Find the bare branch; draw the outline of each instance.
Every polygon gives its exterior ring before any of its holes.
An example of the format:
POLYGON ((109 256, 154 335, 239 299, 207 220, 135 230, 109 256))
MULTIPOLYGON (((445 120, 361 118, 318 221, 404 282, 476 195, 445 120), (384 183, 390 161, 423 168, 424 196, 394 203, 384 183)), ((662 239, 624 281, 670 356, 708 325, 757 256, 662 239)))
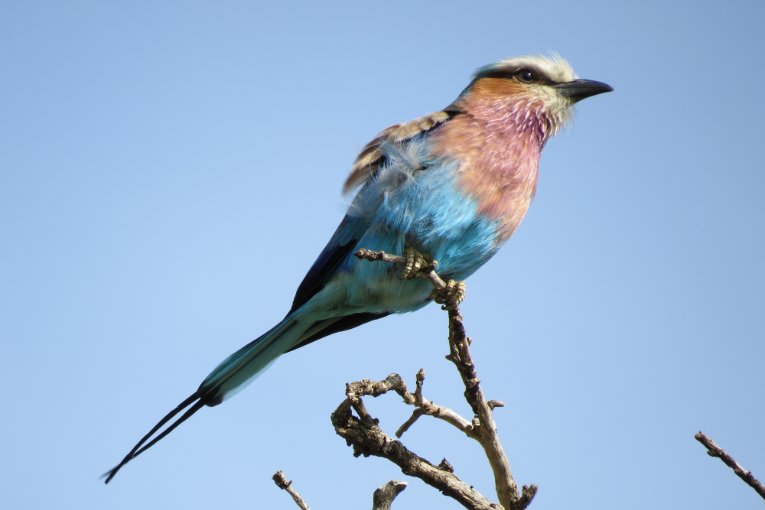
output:
MULTIPOLYGON (((406 264, 407 260, 406 257, 386 253, 383 251, 376 251, 365 249, 360 249, 354 253, 357 258, 372 261, 383 261, 398 264, 406 264)), ((442 280, 435 270, 436 263, 432 269, 417 276, 429 279, 435 288, 440 289, 446 288, 447 283, 442 280)))
POLYGON ((523 510, 528 506, 536 493, 537 489, 535 485, 523 486, 519 494, 517 485, 513 478, 507 458, 498 436, 491 406, 484 399, 480 384, 469 349, 470 341, 466 334, 461 314, 458 307, 448 308, 449 322, 449 334, 450 354, 446 357, 455 364, 461 376, 466 389, 465 396, 476 416, 474 422, 478 435, 477 439, 483 448, 494 474, 496 491, 501 504, 506 510, 523 510))
POLYGON ((373 495, 373 505, 372 510, 390 510, 393 500, 407 487, 407 483, 403 481, 392 480, 376 489, 373 495))
POLYGON ((707 454, 713 457, 721 458, 719 459, 733 470, 735 474, 751 487, 765 500, 765 487, 750 471, 745 469, 731 456, 720 447, 710 438, 700 431, 693 437, 707 448, 707 454))
POLYGON ((434 465, 405 447, 401 442, 390 437, 378 426, 377 420, 362 417, 358 407, 351 398, 346 398, 338 407, 332 415, 332 422, 336 431, 353 449, 355 456, 376 456, 388 459, 398 465, 404 474, 417 477, 468 508, 478 510, 496 510, 492 503, 452 473, 434 465), (354 409, 360 417, 352 415, 354 409))
MULTIPOLYGON (((399 438, 409 429, 420 416, 427 415, 445 421, 464 433, 469 437, 475 438, 472 424, 458 413, 452 409, 436 404, 424 397, 422 393, 425 377, 424 369, 420 369, 416 375, 416 389, 413 396, 407 392, 407 396, 402 395, 406 404, 414 405, 416 408, 412 415, 398 430, 395 435, 399 438)), ((400 385, 405 392, 407 390, 402 380, 400 385)))
POLYGON ((419 418, 425 414, 423 410, 417 407, 413 412, 409 419, 401 425, 397 431, 395 432, 395 436, 400 439, 403 435, 419 418))
POLYGON ((493 400, 486 402, 490 409, 500 408, 505 407, 505 403, 501 401, 493 400))
POLYGON ((308 505, 292 486, 292 482, 286 479, 286 477, 283 471, 279 470, 272 477, 276 485, 281 489, 286 491, 290 495, 301 510, 310 510, 308 505))
POLYGON ((424 371, 418 371, 415 394, 409 392, 400 376, 393 374, 380 382, 365 380, 349 384, 346 390, 346 398, 331 417, 336 430, 354 449, 354 455, 373 455, 386 458, 399 465, 404 473, 417 477, 471 509, 498 508, 454 475, 452 466, 445 460, 437 467, 407 449, 403 444, 387 436, 378 426, 378 421, 369 415, 362 401, 363 396, 378 396, 388 391, 396 391, 406 404, 417 407, 411 416, 395 433, 399 438, 424 414, 446 421, 480 443, 489 461, 494 475, 497 496, 504 510, 524 510, 530 503, 537 491, 536 485, 523 486, 520 491, 512 476, 508 461, 498 437, 492 409, 505 405, 501 401, 485 401, 469 349, 470 341, 466 334, 458 306, 465 294, 465 283, 450 280, 446 283, 436 272, 437 262, 408 248, 405 257, 364 249, 354 253, 358 258, 404 265, 403 278, 428 278, 434 286, 433 299, 449 312, 449 359, 458 369, 465 387, 465 396, 475 415, 470 422, 452 410, 435 404, 423 397, 424 371))

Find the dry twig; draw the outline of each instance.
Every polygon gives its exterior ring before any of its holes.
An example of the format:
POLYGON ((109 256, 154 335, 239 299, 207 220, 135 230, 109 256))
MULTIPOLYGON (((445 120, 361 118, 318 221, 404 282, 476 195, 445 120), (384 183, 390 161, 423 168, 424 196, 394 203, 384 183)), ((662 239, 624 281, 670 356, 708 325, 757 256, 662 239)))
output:
POLYGON ((437 466, 409 450, 400 442, 388 436, 378 425, 378 421, 369 415, 362 400, 363 396, 378 396, 390 391, 398 393, 405 403, 415 407, 413 414, 396 432, 398 438, 421 416, 428 415, 445 421, 475 440, 482 446, 493 471, 497 496, 504 510, 523 510, 529 505, 537 490, 536 486, 523 486, 520 491, 512 476, 508 461, 497 435, 496 425, 493 419, 493 409, 502 406, 502 402, 485 400, 469 349, 470 341, 466 334, 458 306, 464 295, 464 284, 452 280, 445 282, 435 271, 436 263, 422 257, 416 262, 416 271, 411 271, 412 259, 411 252, 404 257, 360 249, 355 256, 366 260, 405 264, 404 278, 419 277, 429 279, 434 286, 434 298, 448 312, 450 353, 447 357, 457 368, 465 386, 465 396, 475 415, 470 422, 451 409, 437 405, 423 397, 424 371, 418 372, 415 394, 410 393, 399 375, 392 374, 382 381, 361 380, 347 385, 346 398, 332 415, 332 421, 337 433, 352 447, 356 456, 374 455, 386 458, 397 464, 405 474, 417 477, 470 509, 497 509, 497 505, 490 501, 456 476, 453 468, 445 459, 437 466))
POLYGON ((720 460, 733 470, 735 474, 751 487, 765 500, 765 486, 748 470, 744 469, 741 465, 710 438, 700 431, 693 437, 707 448, 707 454, 710 456, 720 458, 720 460))
MULTIPOLYGON (((382 261, 402 265, 408 263, 407 257, 389 254, 382 251, 376 251, 365 249, 359 249, 355 254, 356 257, 362 259, 370 261, 382 261)), ((435 288, 445 288, 447 283, 442 280, 435 270, 437 264, 433 262, 433 267, 424 268, 428 271, 420 273, 420 276, 430 279, 435 288)))
POLYGON ((373 495, 373 505, 372 510, 390 510, 392 502, 407 486, 407 483, 403 481, 392 480, 376 489, 373 495))
POLYGON ((272 477, 276 485, 281 489, 286 491, 290 495, 301 510, 310 510, 308 505, 292 486, 292 482, 286 479, 286 477, 283 471, 279 470, 272 477))

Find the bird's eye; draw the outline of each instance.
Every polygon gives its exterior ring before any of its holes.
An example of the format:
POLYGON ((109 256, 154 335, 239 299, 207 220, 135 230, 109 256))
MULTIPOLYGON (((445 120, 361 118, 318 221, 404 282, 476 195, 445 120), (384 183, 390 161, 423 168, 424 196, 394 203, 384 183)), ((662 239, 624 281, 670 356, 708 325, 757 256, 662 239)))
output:
POLYGON ((529 83, 534 81, 535 80, 535 76, 533 72, 531 70, 523 69, 524 70, 520 70, 517 74, 519 80, 523 82, 529 83))

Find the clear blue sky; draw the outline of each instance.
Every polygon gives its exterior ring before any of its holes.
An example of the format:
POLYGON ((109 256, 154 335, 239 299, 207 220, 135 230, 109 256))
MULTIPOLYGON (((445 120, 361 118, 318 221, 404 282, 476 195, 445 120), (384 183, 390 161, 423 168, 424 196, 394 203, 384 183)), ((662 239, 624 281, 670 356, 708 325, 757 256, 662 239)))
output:
MULTIPOLYGON (((273 325, 288 309, 295 287, 345 212, 340 187, 357 152, 379 129, 444 107, 463 89, 475 68, 503 57, 556 50, 584 77, 609 82, 616 91, 581 103, 574 126, 549 143, 543 155, 538 195, 524 223, 502 252, 470 279, 464 311, 486 393, 508 403, 497 418, 517 481, 541 486, 534 509, 762 508, 762 500, 692 439, 701 428, 765 480, 765 312, 765 170, 763 160, 765 5, 761 2, 550 2, 271 2, 4 2, 0 8, 0 318, 3 401, 0 491, 5 509, 295 508, 269 477, 282 468, 316 509, 367 507, 374 487, 402 474, 385 461, 356 459, 328 423, 347 381, 399 372, 411 382, 420 366, 427 370, 426 395, 466 413, 456 374, 446 361, 445 318, 436 306, 363 326, 282 358, 245 391, 221 407, 206 409, 104 487, 98 480, 157 419, 189 394, 220 359, 273 325)), ((407 437, 410 446, 435 462, 446 456, 465 480, 489 493, 492 483, 479 449, 445 425, 422 420, 407 437)), ((433 490, 413 480, 397 508, 458 507, 433 490)), ((391 397, 369 404, 391 433, 409 413, 391 397)))

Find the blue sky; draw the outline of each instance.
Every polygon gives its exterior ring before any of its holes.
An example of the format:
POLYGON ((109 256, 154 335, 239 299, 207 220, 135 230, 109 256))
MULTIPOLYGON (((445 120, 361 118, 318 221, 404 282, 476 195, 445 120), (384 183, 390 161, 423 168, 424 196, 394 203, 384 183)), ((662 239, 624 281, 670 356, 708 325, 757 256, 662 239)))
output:
MULTIPOLYGON (((269 477, 282 468, 315 509, 367 506, 374 488, 401 473, 378 459, 356 459, 328 423, 348 381, 400 372, 412 385, 417 368, 427 369, 426 396, 467 413, 456 374, 446 361, 445 316, 434 306, 340 334, 282 358, 236 399, 200 413, 104 487, 98 480, 158 418, 188 395, 223 357, 272 326, 288 308, 295 288, 344 213, 340 187, 358 150, 381 128, 445 107, 463 89, 475 68, 503 57, 556 50, 584 77, 609 82, 616 91, 579 104, 575 125, 547 144, 537 197, 522 227, 498 255, 470 279, 464 313, 487 396, 507 402, 496 418, 517 480, 541 486, 534 508, 762 508, 761 500, 718 461, 707 457, 692 435, 701 428, 765 480, 765 344, 765 216, 763 152, 763 2, 551 2, 493 2, 281 3, 223 2, 4 2, 0 8, 0 278, 0 367, 4 390, 0 487, 7 508, 295 508, 269 477)), ((492 483, 480 450, 443 424, 422 421, 409 432, 408 445, 435 462, 446 456, 465 480, 489 494, 492 483)), ((459 507, 416 480, 393 508, 459 507)), ((369 404, 386 429, 393 432, 409 414, 392 396, 369 404)))

